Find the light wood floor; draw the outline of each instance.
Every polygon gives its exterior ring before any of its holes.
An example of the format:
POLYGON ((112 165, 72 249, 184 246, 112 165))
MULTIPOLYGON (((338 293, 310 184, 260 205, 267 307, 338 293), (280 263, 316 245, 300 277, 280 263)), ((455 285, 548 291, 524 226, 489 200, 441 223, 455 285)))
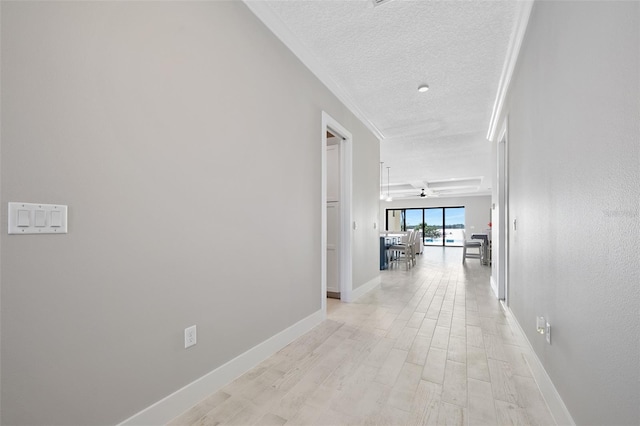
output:
POLYGON ((354 303, 348 304, 328 299, 328 320, 173 421, 170 425, 212 425, 223 424, 246 425, 395 425, 555 425, 523 355, 528 349, 522 338, 509 324, 489 285, 490 268, 474 260, 461 264, 462 249, 426 247, 416 266, 406 272, 403 267, 382 273, 382 285, 354 303))

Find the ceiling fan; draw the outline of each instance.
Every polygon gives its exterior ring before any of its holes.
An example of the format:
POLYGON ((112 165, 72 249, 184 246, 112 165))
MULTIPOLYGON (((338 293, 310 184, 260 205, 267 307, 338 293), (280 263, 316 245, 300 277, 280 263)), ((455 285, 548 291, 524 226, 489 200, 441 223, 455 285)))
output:
POLYGON ((414 194, 409 193, 399 194, 401 195, 396 195, 396 198, 405 198, 403 199, 417 197, 424 198, 431 197, 431 195, 427 194, 425 191, 425 189, 421 189, 421 193, 417 194, 413 193, 414 194))

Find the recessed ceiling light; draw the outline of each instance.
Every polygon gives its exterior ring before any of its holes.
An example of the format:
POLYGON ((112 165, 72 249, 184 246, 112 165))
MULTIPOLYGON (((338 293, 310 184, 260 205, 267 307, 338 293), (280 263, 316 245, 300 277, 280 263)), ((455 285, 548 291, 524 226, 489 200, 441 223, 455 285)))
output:
POLYGON ((427 91, 429 90, 429 86, 425 84, 422 85, 418 87, 418 91, 422 93, 427 91))

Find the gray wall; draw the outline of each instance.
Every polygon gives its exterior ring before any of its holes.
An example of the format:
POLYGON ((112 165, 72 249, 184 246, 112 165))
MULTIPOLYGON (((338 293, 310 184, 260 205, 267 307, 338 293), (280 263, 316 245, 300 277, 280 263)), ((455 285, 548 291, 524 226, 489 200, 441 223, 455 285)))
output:
POLYGON ((352 202, 353 220, 357 222, 358 228, 352 231, 352 286, 354 290, 362 285, 367 283, 379 276, 379 234, 378 219, 380 143, 378 140, 372 141, 366 140, 359 144, 354 144, 353 157, 353 163, 354 173, 352 183, 352 202))
MULTIPOLYGON (((2 2, 2 143, 1 147, 2 237, 1 246, 2 424, 106 424, 121 421, 320 309, 321 111, 326 110, 354 135, 354 219, 374 221, 377 208, 379 142, 240 2, 2 2), (8 201, 69 204, 69 234, 50 236, 7 236, 6 207, 8 201), (183 329, 193 323, 198 325, 198 345, 183 350, 183 329)), ((371 228, 354 234, 355 248, 370 247, 372 260, 354 256, 354 288, 377 276, 377 232, 371 228)))
POLYGON ((508 98, 510 201, 510 215, 518 221, 517 231, 510 234, 510 306, 577 424, 610 425, 640 424, 639 339, 639 200, 640 184, 639 131, 640 127, 639 2, 581 2, 536 2, 533 11, 508 98), (552 327, 552 346, 535 332, 535 315, 545 315, 552 327))

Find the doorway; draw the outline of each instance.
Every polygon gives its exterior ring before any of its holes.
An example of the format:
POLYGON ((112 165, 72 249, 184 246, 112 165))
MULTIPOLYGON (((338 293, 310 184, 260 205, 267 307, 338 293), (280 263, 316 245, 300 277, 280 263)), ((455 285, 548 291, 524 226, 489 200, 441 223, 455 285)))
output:
POLYGON ((341 179, 340 172, 340 142, 341 138, 337 137, 328 130, 326 135, 327 139, 327 146, 326 150, 327 158, 327 188, 326 192, 327 196, 326 204, 327 224, 327 246, 326 250, 327 258, 326 277, 327 275, 327 297, 331 298, 340 299, 341 294, 340 289, 340 241, 341 237, 340 216, 341 192, 340 183, 341 179))
POLYGON ((326 300, 328 295, 344 301, 351 301, 352 285, 351 226, 352 220, 351 204, 352 200, 352 134, 324 111, 322 115, 321 158, 322 180, 321 199, 322 212, 321 221, 321 306, 323 314, 326 318, 326 300))

